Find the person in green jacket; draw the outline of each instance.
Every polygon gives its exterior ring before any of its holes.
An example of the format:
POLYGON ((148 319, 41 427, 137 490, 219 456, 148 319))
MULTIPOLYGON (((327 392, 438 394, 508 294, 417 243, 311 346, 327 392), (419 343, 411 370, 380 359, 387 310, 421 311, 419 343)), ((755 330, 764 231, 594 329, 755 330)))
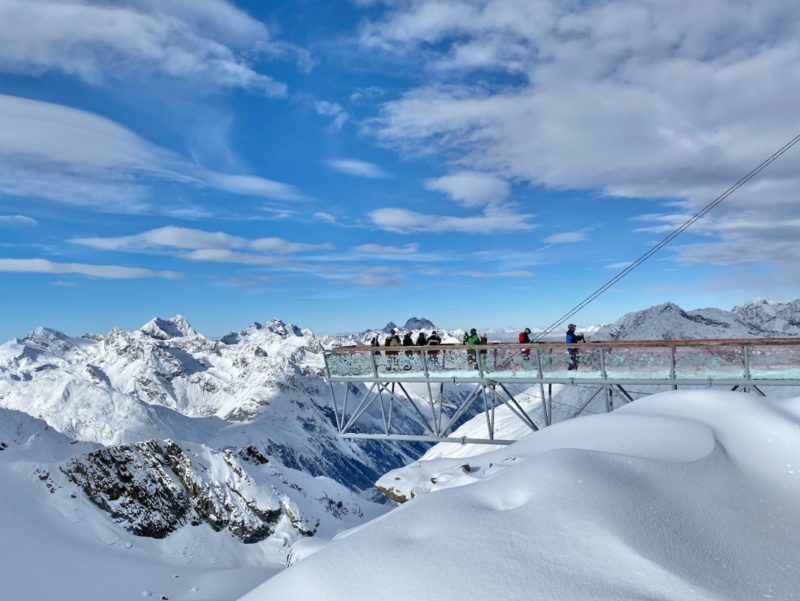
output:
MULTIPOLYGON (((475 327, 470 330, 469 336, 466 336, 465 340, 465 344, 469 346, 473 346, 481 344, 480 338, 475 327)), ((471 369, 477 369, 476 352, 471 349, 467 351, 468 364, 471 369)))

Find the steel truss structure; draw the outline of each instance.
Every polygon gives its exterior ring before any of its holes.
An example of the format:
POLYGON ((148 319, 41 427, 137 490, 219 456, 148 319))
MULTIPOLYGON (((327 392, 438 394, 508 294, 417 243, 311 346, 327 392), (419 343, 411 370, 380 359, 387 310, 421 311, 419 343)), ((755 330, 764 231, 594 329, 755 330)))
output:
POLYGON ((568 345, 551 343, 429 346, 380 348, 363 346, 340 347, 324 352, 326 377, 330 386, 337 428, 340 436, 355 439, 385 439, 409 441, 469 443, 504 445, 515 441, 495 438, 495 409, 502 405, 534 432, 553 423, 552 384, 593 386, 597 390, 571 417, 580 416, 599 393, 603 394, 606 413, 634 399, 626 387, 633 385, 657 387, 719 387, 763 394, 762 388, 769 386, 800 386, 800 339, 726 339, 722 340, 610 341, 568 345), (453 432, 478 402, 485 416, 487 434, 485 438, 453 437, 453 432), (521 385, 538 386, 542 410, 539 424, 526 412, 509 389, 521 385), (472 386, 457 404, 445 403, 444 387, 449 384, 472 386), (380 417, 381 431, 364 430, 367 422, 363 417, 377 404, 380 417), (359 384, 368 387, 357 403, 350 403, 351 388, 359 384), (422 384, 424 393, 416 399, 407 389, 408 384, 422 384), (344 384, 343 398, 337 398, 336 387, 344 384))

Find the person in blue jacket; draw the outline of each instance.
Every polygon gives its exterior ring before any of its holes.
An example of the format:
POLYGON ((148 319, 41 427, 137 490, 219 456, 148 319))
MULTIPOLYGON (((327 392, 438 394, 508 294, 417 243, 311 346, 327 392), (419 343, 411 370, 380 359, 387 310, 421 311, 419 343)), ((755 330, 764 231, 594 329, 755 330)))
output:
MULTIPOLYGON (((585 337, 581 333, 580 335, 575 333, 576 325, 574 324, 569 324, 566 334, 566 344, 575 344, 579 342, 585 342, 585 337)), ((572 347, 568 348, 569 360, 568 370, 577 370, 579 362, 579 352, 577 348, 572 347)))

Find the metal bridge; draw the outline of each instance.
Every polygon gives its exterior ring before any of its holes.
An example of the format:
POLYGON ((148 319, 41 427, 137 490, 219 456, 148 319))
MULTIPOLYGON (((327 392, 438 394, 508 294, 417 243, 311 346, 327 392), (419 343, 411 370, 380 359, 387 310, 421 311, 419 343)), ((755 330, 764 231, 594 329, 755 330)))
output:
POLYGON ((568 345, 555 343, 464 345, 377 348, 366 346, 339 347, 323 353, 339 435, 347 438, 494 444, 509 444, 515 441, 495 439, 495 409, 503 404, 533 432, 553 423, 552 384, 594 386, 597 392, 586 404, 602 392, 606 412, 634 399, 626 388, 631 385, 659 387, 719 387, 763 394, 763 386, 800 386, 800 338, 774 339, 675 340, 663 341, 607 341, 568 345), (452 434, 464 419, 482 410, 487 420, 486 438, 464 438, 452 434), (520 386, 538 387, 542 406, 538 424, 511 393, 520 386), (455 403, 445 401, 445 385, 456 385, 469 390, 455 403), (409 394, 411 384, 423 390, 422 394, 409 394), (475 408, 482 400, 482 409, 475 408))

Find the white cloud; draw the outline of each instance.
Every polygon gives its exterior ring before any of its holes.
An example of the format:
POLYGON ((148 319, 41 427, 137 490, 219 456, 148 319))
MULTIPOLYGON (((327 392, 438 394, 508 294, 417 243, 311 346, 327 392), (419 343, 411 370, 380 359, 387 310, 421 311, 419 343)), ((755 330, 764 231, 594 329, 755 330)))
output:
POLYGON ((149 210, 169 211, 170 207, 156 206, 148 201, 149 187, 161 179, 192 187, 210 187, 236 194, 289 201, 302 199, 302 195, 290 185, 257 176, 219 173, 205 169, 144 140, 129 130, 110 120, 94 114, 59 105, 0 94, 0 192, 25 197, 38 197, 65 203, 89 206, 109 211, 138 212, 149 210))
POLYGON ((507 231, 519 231, 531 229, 535 226, 527 221, 533 216, 519 213, 504 209, 486 210, 482 215, 463 217, 426 214, 411 211, 399 208, 384 208, 370 212, 369 216, 373 224, 382 229, 399 233, 430 232, 459 232, 482 233, 486 234, 507 231))
POLYGON ((69 274, 83 275, 106 279, 128 279, 157 278, 176 279, 182 277, 182 274, 171 271, 154 271, 149 269, 121 266, 98 265, 77 263, 60 263, 38 258, 36 259, 0 259, 0 272, 31 273, 43 273, 64 275, 69 274))
POLYGON ((33 226, 38 225, 38 221, 29 217, 21 215, 0 215, 0 227, 5 226, 33 226))
POLYGON ((228 263, 252 265, 271 266, 282 266, 287 264, 286 260, 279 257, 259 255, 238 252, 221 248, 209 248, 196 250, 180 255, 184 259, 197 262, 228 263))
POLYGON ((486 279, 502 277, 505 278, 524 278, 533 277, 534 273, 527 271, 491 271, 491 272, 475 270, 467 270, 454 272, 451 274, 457 276, 469 277, 479 279, 486 279))
POLYGON ((316 220, 324 223, 333 224, 337 224, 337 219, 335 216, 325 212, 315 212, 312 217, 316 220))
POLYGON ((582 232, 564 232, 547 236, 544 241, 549 244, 562 244, 579 242, 586 240, 586 234, 582 232))
POLYGON ((327 161, 328 166, 337 171, 350 175, 367 178, 376 179, 386 178, 390 175, 373 163, 354 159, 338 158, 340 159, 332 159, 327 161))
MULTIPOLYGON (((135 235, 119 237, 91 237, 70 239, 72 243, 99 249, 123 251, 173 249, 205 251, 231 249, 247 249, 278 254, 288 254, 318 250, 331 249, 331 245, 326 243, 314 244, 292 242, 276 237, 249 239, 220 232, 209 232, 202 230, 170 226, 167 226, 146 231, 135 235)), ((210 252, 204 256, 213 256, 210 252)))
POLYGON ((247 62, 240 50, 269 52, 274 49, 265 26, 222 0, 158 2, 154 0, 112 1, 104 5, 73 0, 0 0, 0 69, 21 72, 57 71, 77 76, 92 84, 121 77, 146 78, 154 74, 201 83, 206 87, 237 87, 259 91, 269 96, 283 96, 287 86, 267 75, 256 72, 247 62))
POLYGON ((609 264, 605 266, 606 269, 619 270, 625 269, 625 268, 629 267, 632 263, 632 261, 627 261, 625 262, 621 262, 609 264))
POLYGON ((246 175, 234 175, 211 172, 206 172, 205 179, 208 184, 216 188, 237 194, 255 196, 288 201, 300 200, 304 197, 293 187, 287 184, 261 177, 246 175))
POLYGON ((388 246, 376 244, 365 244, 354 247, 353 250, 358 253, 374 255, 404 255, 413 254, 417 252, 419 248, 418 244, 412 243, 400 247, 388 246))
POLYGON ((398 278, 367 275, 363 275, 352 278, 343 280, 342 281, 353 284, 364 286, 378 286, 395 287, 399 286, 401 282, 398 278))
MULTIPOLYGON (((743 0, 679 0, 667 3, 653 0, 568 3, 555 0, 495 0, 489 3, 452 0, 409 0, 391 4, 387 13, 362 27, 362 43, 370 49, 394 53, 426 69, 425 84, 383 104, 378 116, 366 128, 381 142, 414 154, 439 153, 460 166, 535 185, 561 189, 586 189, 611 195, 680 200, 677 212, 692 214, 792 137, 785 125, 796 121, 796 98, 800 97, 800 14, 793 0, 754 3, 743 0), (491 86, 485 73, 513 74, 513 83, 491 86)), ((776 227, 796 210, 796 191, 800 186, 800 176, 794 166, 797 148, 713 211, 715 219, 696 226, 691 231, 719 234, 719 260, 732 260, 749 243, 771 243, 768 227, 756 234, 724 225, 751 206, 770 207, 761 218, 776 227)), ((798 245, 775 258, 776 262, 797 263, 800 259, 798 245)), ((660 221, 646 232, 668 232, 671 221, 660 221)))
POLYGON ((313 109, 320 115, 331 117, 333 120, 333 126, 340 129, 349 118, 349 116, 342 106, 338 103, 321 100, 316 100, 312 102, 313 109))
POLYGON ((504 180, 490 174, 468 171, 460 171, 440 177, 426 180, 425 184, 426 188, 444 193, 464 206, 473 207, 482 206, 488 204, 495 204, 505 200, 510 193, 509 184, 504 180))

